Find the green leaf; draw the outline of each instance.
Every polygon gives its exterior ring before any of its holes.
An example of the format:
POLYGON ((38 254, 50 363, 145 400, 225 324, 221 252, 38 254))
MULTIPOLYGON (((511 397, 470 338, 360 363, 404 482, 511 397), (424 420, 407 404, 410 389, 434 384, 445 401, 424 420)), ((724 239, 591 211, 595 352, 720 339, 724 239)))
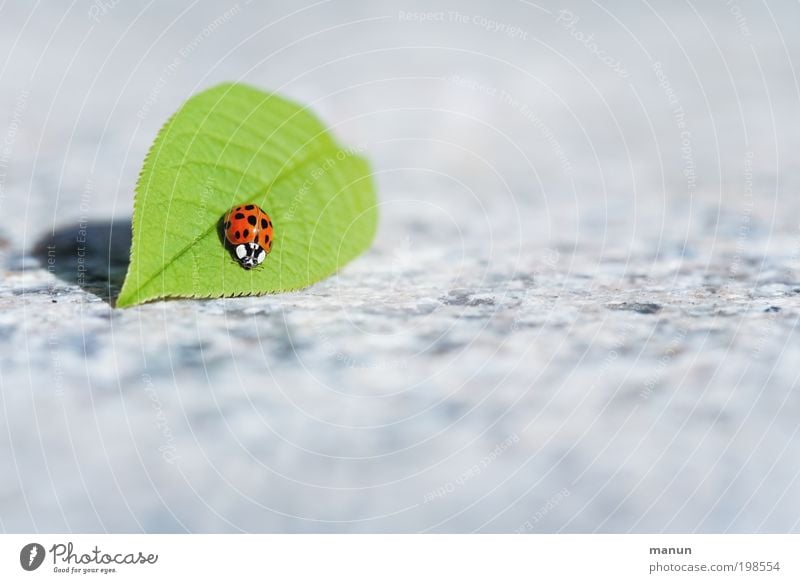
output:
POLYGON ((319 120, 305 108, 283 98, 240 84, 223 84, 191 97, 161 130, 147 156, 136 189, 130 266, 116 305, 121 308, 160 298, 205 298, 252 295, 301 289, 330 275, 369 247, 377 229, 377 205, 370 168, 363 158, 340 147, 319 120), (232 206, 255 202, 269 214, 274 226, 274 247, 261 266, 249 271, 240 267, 222 241, 221 218, 232 206))

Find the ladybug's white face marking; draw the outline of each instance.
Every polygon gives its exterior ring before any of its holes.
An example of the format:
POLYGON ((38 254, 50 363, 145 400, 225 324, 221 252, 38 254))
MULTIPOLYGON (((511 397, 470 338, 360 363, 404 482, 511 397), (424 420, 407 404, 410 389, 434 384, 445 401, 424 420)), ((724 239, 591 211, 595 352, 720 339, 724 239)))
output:
POLYGON ((261 246, 256 243, 247 243, 236 246, 235 252, 240 264, 244 269, 248 270, 262 263, 266 257, 266 253, 261 246))

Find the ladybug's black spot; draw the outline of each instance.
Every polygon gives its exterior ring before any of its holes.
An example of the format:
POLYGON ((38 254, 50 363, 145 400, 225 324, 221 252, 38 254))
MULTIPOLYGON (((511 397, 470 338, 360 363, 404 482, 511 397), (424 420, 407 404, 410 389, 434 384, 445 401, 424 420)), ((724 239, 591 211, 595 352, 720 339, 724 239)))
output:
POLYGON ((264 239, 265 243, 269 243, 270 239, 270 238, 269 234, 265 234, 264 237, 264 239))
POLYGON ((237 211, 241 211, 242 207, 240 205, 238 208, 237 206, 235 210, 237 211))
POLYGON ((253 226, 256 226, 257 224, 257 219, 255 215, 250 215, 247 219, 249 224, 253 226))
POLYGON ((251 205, 253 204, 245 206, 246 211, 247 210, 253 210, 255 209, 255 205, 251 205))
POLYGON ((241 233, 238 231, 237 230, 234 234, 235 239, 237 239, 237 240, 241 238, 241 233))
POLYGON ((247 238, 249 235, 249 230, 247 229, 245 229, 243 233, 244 238, 247 238))
POLYGON ((261 227, 262 229, 266 229, 268 226, 268 222, 266 219, 262 218, 261 221, 261 227))
POLYGON ((273 226, 271 221, 270 222, 269 220, 268 225, 271 229, 272 227, 273 226))
POLYGON ((245 218, 245 215, 242 213, 237 213, 234 218, 238 220, 240 220, 245 218))
POLYGON ((229 230, 231 226, 231 222, 229 221, 228 220, 225 224, 225 230, 229 230))

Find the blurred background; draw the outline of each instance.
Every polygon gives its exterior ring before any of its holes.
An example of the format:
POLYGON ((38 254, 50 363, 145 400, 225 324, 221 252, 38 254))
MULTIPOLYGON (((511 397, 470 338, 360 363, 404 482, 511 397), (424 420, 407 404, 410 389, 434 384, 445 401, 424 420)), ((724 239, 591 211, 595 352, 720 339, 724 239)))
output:
POLYGON ((792 532, 800 530, 798 343, 800 232, 797 159, 800 122, 798 3, 654 3, 412 2, 134 2, 123 0, 12 2, 0 4, 0 429, 0 531, 19 532, 792 532), (365 149, 379 188, 381 224, 374 248, 333 277, 303 292, 258 298, 160 302, 122 311, 111 307, 127 267, 130 219, 137 173, 159 127, 191 94, 232 79, 276 91, 310 106, 345 144, 365 149))

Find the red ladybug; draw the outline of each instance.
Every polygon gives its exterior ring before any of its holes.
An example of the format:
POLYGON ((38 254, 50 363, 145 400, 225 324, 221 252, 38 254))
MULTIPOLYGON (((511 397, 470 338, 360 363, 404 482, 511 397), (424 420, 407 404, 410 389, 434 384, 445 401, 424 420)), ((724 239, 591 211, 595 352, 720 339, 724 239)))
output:
POLYGON ((234 249, 235 254, 241 266, 247 270, 262 264, 272 247, 273 239, 273 225, 268 215, 255 204, 247 204, 234 207, 226 215, 224 219, 225 236, 227 241, 234 249))

